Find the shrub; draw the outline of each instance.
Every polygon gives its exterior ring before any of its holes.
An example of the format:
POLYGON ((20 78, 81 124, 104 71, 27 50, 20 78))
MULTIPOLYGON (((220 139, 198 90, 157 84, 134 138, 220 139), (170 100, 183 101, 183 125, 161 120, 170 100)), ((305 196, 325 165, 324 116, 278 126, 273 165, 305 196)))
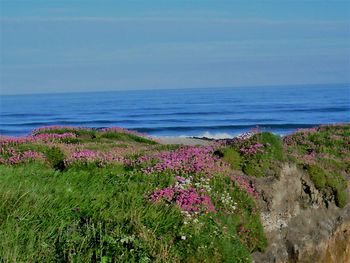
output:
POLYGON ((328 174, 327 177, 326 185, 332 189, 335 199, 336 204, 340 207, 344 207, 346 205, 347 201, 347 191, 346 193, 347 184, 346 180, 339 174, 338 174, 334 172, 328 174))
POLYGON ((335 192, 335 201, 337 206, 341 208, 345 207, 345 205, 346 205, 348 201, 347 202, 348 198, 347 193, 345 190, 340 189, 336 189, 335 192))
POLYGON ((261 144, 268 145, 266 148, 267 153, 271 158, 272 159, 280 161, 284 161, 285 159, 285 154, 283 148, 283 143, 281 137, 268 132, 262 132, 264 133, 257 134, 258 140, 261 144))
POLYGON ((222 150, 223 157, 223 160, 230 164, 233 169, 241 169, 242 161, 242 159, 240 155, 234 148, 228 147, 222 150))
POLYGON ((119 140, 124 141, 133 141, 135 142, 148 144, 153 145, 158 143, 150 139, 136 135, 132 133, 125 132, 109 131, 104 131, 106 132, 101 132, 98 134, 98 138, 102 138, 119 140))
POLYGON ((245 174, 252 176, 259 177, 263 177, 268 173, 269 167, 269 161, 265 159, 264 161, 263 159, 257 160, 256 159, 252 160, 246 161, 242 169, 245 174))
POLYGON ((64 159, 65 157, 62 151, 57 147, 50 147, 52 148, 47 148, 45 151, 46 158, 47 158, 52 167, 58 170, 64 170, 65 166, 64 163, 64 159))
POLYGON ((316 165, 309 165, 307 168, 310 178, 315 185, 316 188, 320 190, 324 188, 325 188, 327 180, 325 171, 320 167, 316 165))
POLYGON ((281 137, 268 132, 264 132, 262 133, 255 133, 250 137, 241 139, 237 138, 229 142, 229 147, 224 148, 221 152, 223 159, 230 163, 232 168, 241 170, 248 175, 259 177, 270 175, 276 175, 279 173, 282 161, 286 160, 286 158, 281 137))

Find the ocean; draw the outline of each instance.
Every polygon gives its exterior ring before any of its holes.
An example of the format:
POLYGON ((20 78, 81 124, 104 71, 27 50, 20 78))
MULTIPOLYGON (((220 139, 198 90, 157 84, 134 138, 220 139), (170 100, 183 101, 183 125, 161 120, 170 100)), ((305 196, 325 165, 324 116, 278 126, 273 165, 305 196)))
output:
POLYGON ((250 130, 258 126, 262 130, 284 135, 297 129, 310 127, 320 124, 350 122, 350 86, 346 84, 333 85, 302 85, 294 86, 250 87, 192 89, 124 91, 79 93, 20 95, 8 95, 0 97, 0 135, 15 136, 28 134, 32 129, 43 126, 56 125, 92 127, 98 128, 103 127, 119 126, 155 136, 203 136, 216 138, 231 137, 250 130))

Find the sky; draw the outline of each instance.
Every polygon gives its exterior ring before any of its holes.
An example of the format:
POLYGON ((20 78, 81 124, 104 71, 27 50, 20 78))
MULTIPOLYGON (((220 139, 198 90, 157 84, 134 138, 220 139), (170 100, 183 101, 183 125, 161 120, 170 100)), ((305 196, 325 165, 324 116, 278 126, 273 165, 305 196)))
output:
POLYGON ((0 94, 20 94, 145 89, 202 88, 307 84, 350 83, 350 5, 348 1, 330 0, 273 0, 213 1, 201 0, 142 0, 138 1, 74 0, 64 1, 50 0, 0 0, 0 94))

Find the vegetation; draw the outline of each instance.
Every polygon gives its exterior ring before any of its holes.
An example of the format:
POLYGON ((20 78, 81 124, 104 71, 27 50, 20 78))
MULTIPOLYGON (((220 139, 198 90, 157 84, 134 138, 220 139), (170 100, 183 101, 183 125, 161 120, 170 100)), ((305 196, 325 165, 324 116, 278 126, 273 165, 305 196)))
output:
POLYGON ((348 198, 346 191, 348 178, 350 173, 350 124, 338 125, 324 125, 314 128, 300 130, 284 138, 284 145, 290 159, 305 169, 309 174, 316 187, 323 193, 326 200, 330 200, 334 199, 336 203, 339 207, 345 207, 348 198))
POLYGON ((232 168, 239 170, 250 176, 261 177, 265 176, 278 175, 282 163, 288 160, 297 164, 306 171, 309 175, 316 188, 322 192, 326 202, 334 200, 339 207, 345 207, 348 198, 346 193, 347 183, 346 179, 350 173, 350 124, 340 124, 338 125, 325 125, 309 129, 303 129, 296 132, 283 138, 266 132, 260 133, 259 132, 245 135, 226 142, 226 146, 221 150, 221 154, 224 160, 230 163, 232 168))
POLYGON ((212 153, 220 146, 201 147, 181 147, 174 145, 160 145, 151 139, 127 130, 116 128, 105 130, 97 130, 68 127, 49 127, 34 131, 32 135, 20 138, 2 138, 0 157, 0 233, 0 258, 6 262, 195 262, 251 262, 251 252, 266 248, 266 241, 251 188, 246 188, 238 179, 230 176, 228 165, 212 153))
POLYGON ((262 133, 258 132, 256 133, 248 134, 242 137, 237 137, 232 140, 228 140, 226 143, 226 147, 222 149, 223 159, 230 163, 232 168, 243 171, 246 174, 251 176, 260 177, 271 175, 277 175, 280 170, 280 164, 286 159, 281 138, 279 136, 265 132, 262 133))
POLYGON ((5 262, 251 262, 251 252, 263 251, 267 245, 255 200, 259 198, 259 194, 243 173, 253 177, 278 176, 282 164, 287 161, 296 163, 307 172, 317 188, 323 193, 327 202, 335 202, 340 208, 347 204, 346 183, 350 170, 350 125, 334 125, 299 131, 283 138, 269 133, 253 132, 231 140, 214 142, 209 146, 188 147, 176 145, 161 145, 149 137, 117 127, 100 130, 70 127, 47 127, 36 130, 29 136, 18 138, 0 138, 0 167, 0 258, 5 262))

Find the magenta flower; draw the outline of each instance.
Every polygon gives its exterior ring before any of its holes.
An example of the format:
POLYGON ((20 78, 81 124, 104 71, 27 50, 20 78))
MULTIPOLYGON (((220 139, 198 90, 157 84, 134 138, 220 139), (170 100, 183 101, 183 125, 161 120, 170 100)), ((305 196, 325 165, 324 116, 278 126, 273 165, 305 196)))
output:
POLYGON ((249 145, 251 146, 241 148, 240 151, 243 155, 254 155, 258 153, 265 153, 264 149, 264 145, 259 143, 255 143, 257 144, 249 145))
POLYGON ((202 173, 209 175, 213 173, 225 172, 228 168, 227 164, 223 162, 217 157, 213 155, 214 148, 210 147, 196 147, 193 146, 189 147, 183 147, 178 149, 174 151, 163 152, 146 157, 141 157, 148 161, 150 157, 159 162, 153 165, 142 170, 146 173, 157 173, 169 170, 170 171, 177 175, 184 175, 202 173))
POLYGON ((46 126, 35 129, 32 131, 32 135, 36 135, 40 133, 45 133, 45 131, 50 132, 48 131, 55 130, 65 129, 72 130, 78 130, 83 129, 83 128, 72 126, 63 126, 57 125, 54 125, 50 126, 46 126))
POLYGON ((174 186, 176 187, 170 187, 155 191, 150 195, 150 200, 154 202, 159 202, 160 200, 164 200, 172 204, 176 204, 182 211, 186 211, 191 213, 196 212, 216 212, 215 208, 209 196, 205 195, 201 195, 193 188, 184 189, 174 186))
POLYGON ((245 191, 249 194, 256 199, 259 198, 259 194, 257 190, 254 187, 248 178, 246 177, 231 175, 230 177, 233 182, 241 189, 245 191))
POLYGON ((7 159, 1 157, 0 164, 8 164, 12 165, 21 163, 25 163, 31 161, 44 161, 46 160, 45 156, 41 153, 34 151, 25 151, 20 153, 15 150, 12 148, 8 148, 6 152, 9 156, 7 159))
POLYGON ((39 141, 42 142, 58 141, 59 143, 62 139, 69 138, 76 138, 76 135, 72 133, 65 133, 61 134, 40 134, 22 137, 7 137, 1 136, 0 139, 0 145, 2 146, 15 145, 26 143, 31 143, 39 141))
POLYGON ((114 163, 118 163, 122 164, 125 160, 125 158, 119 153, 115 151, 107 152, 95 151, 84 149, 86 150, 81 150, 74 152, 67 158, 64 161, 67 167, 75 163, 87 163, 92 162, 96 163, 101 166, 114 163))

